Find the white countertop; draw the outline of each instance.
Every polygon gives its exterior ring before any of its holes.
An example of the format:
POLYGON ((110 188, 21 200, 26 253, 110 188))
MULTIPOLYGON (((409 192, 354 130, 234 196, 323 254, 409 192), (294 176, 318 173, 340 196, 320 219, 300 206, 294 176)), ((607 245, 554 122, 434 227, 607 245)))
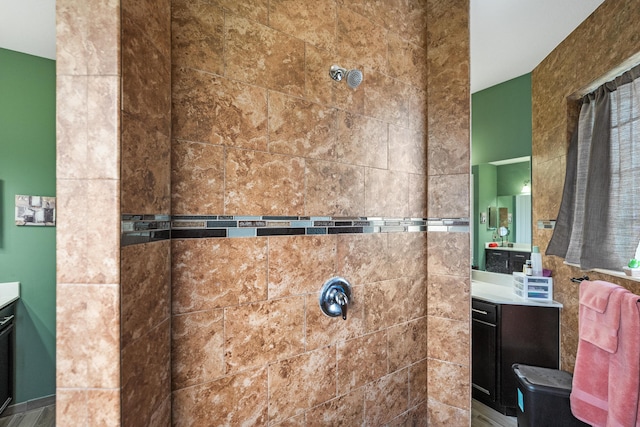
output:
POLYGON ((510 275, 474 270, 472 273, 471 294, 473 298, 499 304, 507 304, 537 306, 563 308, 562 304, 556 301, 535 300, 522 298, 513 293, 512 278, 510 275))
MULTIPOLYGON (((492 242, 486 242, 485 245, 485 249, 498 250, 512 251, 525 252, 531 252, 531 245, 522 243, 512 243, 513 247, 509 247, 507 242, 504 243, 504 246, 491 247, 487 246, 492 242)), ((493 242, 494 243, 500 244, 500 242, 493 242)))
POLYGON ((11 303, 19 299, 20 295, 20 282, 8 282, 6 283, 0 283, 0 309, 4 308, 11 303))

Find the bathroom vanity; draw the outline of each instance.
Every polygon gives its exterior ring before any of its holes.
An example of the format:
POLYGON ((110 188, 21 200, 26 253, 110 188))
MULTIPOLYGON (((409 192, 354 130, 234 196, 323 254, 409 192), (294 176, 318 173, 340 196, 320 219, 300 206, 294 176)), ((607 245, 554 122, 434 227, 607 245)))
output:
POLYGON ((512 293, 511 276, 481 272, 473 272, 472 289, 472 390, 473 398, 506 415, 515 415, 517 402, 517 381, 511 367, 515 363, 559 369, 559 320, 561 304, 554 301, 540 301, 524 299, 512 293))
POLYGON ((13 399, 14 395, 13 379, 14 361, 14 330, 15 308, 16 303, 19 297, 19 282, 10 282, 8 283, 0 283, 0 413, 2 413, 13 399))
POLYGON ((485 246, 485 271, 496 273, 511 274, 515 271, 522 272, 524 264, 530 259, 531 246, 528 244, 524 245, 515 243, 512 247, 505 246, 489 247, 487 243, 485 246))

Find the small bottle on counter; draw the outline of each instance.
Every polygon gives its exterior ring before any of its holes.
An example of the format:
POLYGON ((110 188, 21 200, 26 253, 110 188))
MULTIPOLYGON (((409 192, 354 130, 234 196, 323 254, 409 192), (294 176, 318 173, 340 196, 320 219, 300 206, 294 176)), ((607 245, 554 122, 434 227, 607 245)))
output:
POLYGON ((543 276, 542 259, 540 251, 538 246, 533 246, 531 256, 532 276, 543 276))
POLYGON ((532 276, 532 264, 531 260, 526 260, 526 262, 523 267, 523 273, 527 276, 532 276))

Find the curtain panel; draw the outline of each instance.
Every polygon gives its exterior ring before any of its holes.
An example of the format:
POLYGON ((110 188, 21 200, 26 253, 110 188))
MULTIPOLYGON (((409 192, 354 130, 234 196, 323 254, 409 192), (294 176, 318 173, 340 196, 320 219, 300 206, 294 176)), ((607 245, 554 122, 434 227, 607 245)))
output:
POLYGON ((555 255, 565 258, 566 263, 578 265, 584 269, 598 268, 620 270, 633 258, 640 247, 640 81, 640 65, 603 85, 583 98, 578 123, 568 148, 563 196, 553 235, 546 251, 546 255, 555 255))

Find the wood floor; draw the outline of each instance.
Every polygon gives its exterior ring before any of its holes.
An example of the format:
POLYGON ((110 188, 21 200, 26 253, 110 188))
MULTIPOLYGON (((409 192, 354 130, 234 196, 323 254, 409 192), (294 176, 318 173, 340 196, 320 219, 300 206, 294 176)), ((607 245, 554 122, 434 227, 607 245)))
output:
POLYGON ((11 415, 0 418, 0 427, 55 427, 55 405, 50 405, 25 412, 11 415))
POLYGON ((471 427, 517 427, 517 418, 506 416, 473 399, 472 402, 472 412, 471 427))

